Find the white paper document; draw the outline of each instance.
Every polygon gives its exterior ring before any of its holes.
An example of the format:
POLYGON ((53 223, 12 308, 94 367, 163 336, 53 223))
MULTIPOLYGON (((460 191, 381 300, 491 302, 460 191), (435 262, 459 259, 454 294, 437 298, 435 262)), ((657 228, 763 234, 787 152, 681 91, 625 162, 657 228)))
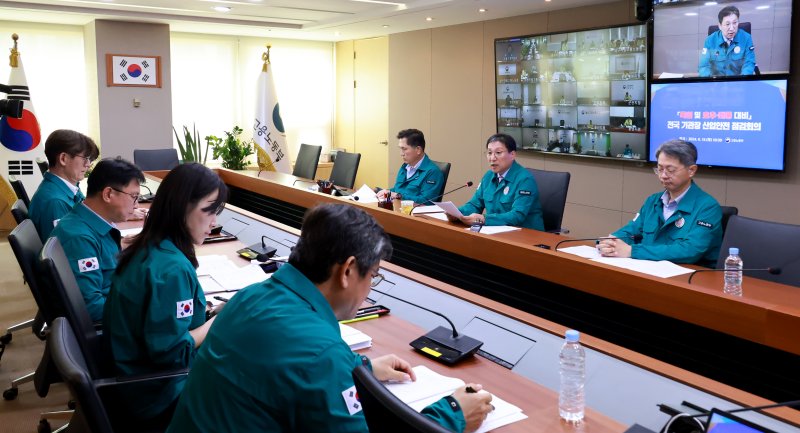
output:
MULTIPOLYGON (((479 232, 480 233, 489 235, 507 232, 520 230, 520 227, 508 226, 482 226, 479 232)), ((464 230, 471 230, 471 228, 467 228, 464 230)))
POLYGON ((459 218, 463 217, 463 215, 458 209, 450 200, 446 202, 432 202, 437 206, 441 208, 446 214, 459 218))
MULTIPOLYGON (((418 366, 413 368, 418 380, 414 382, 389 383, 385 386, 401 400, 417 411, 421 411, 425 407, 445 396, 452 394, 454 390, 465 385, 464 381, 460 379, 444 376, 435 372, 424 366, 418 366)), ((521 409, 493 395, 492 402, 494 409, 484 421, 476 432, 481 433, 527 418, 521 409)))
POLYGON ((601 256, 599 252, 596 247, 584 245, 578 245, 580 246, 567 247, 558 249, 557 251, 575 255, 585 258, 589 259, 600 258, 601 256))
POLYGON ((445 211, 438 206, 434 205, 428 205, 426 206, 419 206, 415 207, 412 211, 412 215, 424 214, 437 213, 442 213, 445 211))
POLYGON ((254 283, 260 282, 271 276, 264 273, 261 267, 255 263, 251 263, 243 267, 239 267, 225 256, 221 255, 210 255, 208 256, 198 256, 198 261, 199 265, 197 271, 198 279, 206 295, 210 294, 235 291, 239 290, 254 283))
POLYGON ((663 278, 668 278, 693 272, 692 269, 686 268, 664 260, 658 261, 641 260, 628 258, 600 257, 591 260, 606 264, 663 278))
POLYGON ((142 227, 137 227, 139 228, 135 228, 119 230, 122 237, 138 235, 142 230, 142 227))
POLYGON ((356 200, 361 203, 377 203, 378 199, 376 194, 373 189, 366 184, 364 184, 355 192, 349 196, 351 200, 356 200))
POLYGON ((438 219, 444 221, 448 221, 448 219, 445 213, 443 212, 439 212, 441 213, 436 213, 424 214, 424 216, 433 218, 438 219))
POLYGON ((351 350, 359 350, 371 347, 372 345, 372 339, 366 334, 350 326, 340 323, 339 326, 342 339, 347 343, 351 350))

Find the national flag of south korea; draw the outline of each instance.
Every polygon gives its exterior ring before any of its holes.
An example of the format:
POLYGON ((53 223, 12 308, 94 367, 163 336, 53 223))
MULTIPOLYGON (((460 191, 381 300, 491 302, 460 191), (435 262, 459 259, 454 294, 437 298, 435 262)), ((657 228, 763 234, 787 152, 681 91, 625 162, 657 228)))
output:
POLYGON ((157 85, 157 79, 158 75, 156 58, 152 57, 122 56, 114 55, 112 58, 112 74, 114 83, 129 85, 157 85))
POLYGON ((253 138, 257 145, 258 163, 261 169, 269 171, 277 171, 285 173, 291 173, 291 167, 287 149, 285 129, 280 114, 273 76, 269 68, 269 46, 267 51, 264 55, 264 64, 257 83, 257 98, 253 131, 253 138))
POLYGON ((23 100, 23 111, 21 119, 5 116, 0 117, 0 165, 0 171, 6 178, 12 174, 22 181, 29 196, 33 195, 42 179, 42 175, 35 163, 36 158, 45 159, 40 127, 34 109, 21 57, 17 47, 17 38, 14 38, 14 46, 11 50, 11 71, 7 82, 12 90, 6 95, 0 95, 0 99, 23 100))

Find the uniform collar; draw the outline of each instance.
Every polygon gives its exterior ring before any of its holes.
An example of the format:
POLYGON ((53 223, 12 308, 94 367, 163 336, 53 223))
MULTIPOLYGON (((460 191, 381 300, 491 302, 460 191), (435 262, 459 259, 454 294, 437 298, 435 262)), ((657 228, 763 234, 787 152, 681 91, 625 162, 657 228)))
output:
POLYGON ((105 234, 116 228, 84 203, 79 203, 74 209, 77 215, 93 230, 99 234, 105 234))
POLYGON ((271 279, 276 280, 302 299, 329 324, 339 332, 339 327, 338 322, 330 305, 327 300, 313 283, 295 267, 287 263, 282 266, 272 275, 271 279))
POLYGON ((44 175, 44 179, 53 183, 59 186, 59 188, 65 191, 65 193, 71 193, 71 197, 76 195, 79 191, 78 186, 73 184, 57 175, 53 174, 48 170, 44 175))
MULTIPOLYGON (((513 161, 512 164, 507 171, 501 174, 503 179, 509 182, 513 182, 519 172, 520 165, 515 161, 513 161)), ((493 180, 499 183, 498 179, 498 175, 492 172, 493 180)))

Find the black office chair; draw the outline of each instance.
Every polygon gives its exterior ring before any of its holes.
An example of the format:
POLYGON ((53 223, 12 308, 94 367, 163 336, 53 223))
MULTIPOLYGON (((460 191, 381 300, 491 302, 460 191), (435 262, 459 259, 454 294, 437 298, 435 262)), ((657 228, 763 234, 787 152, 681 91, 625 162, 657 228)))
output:
POLYGON ((163 149, 154 149, 150 150, 142 149, 138 149, 134 150, 134 162, 142 171, 170 170, 176 167, 179 163, 178 153, 176 149, 172 148, 167 148, 163 149))
POLYGON ((569 172, 562 172, 548 171, 529 168, 527 169, 533 176, 537 184, 539 195, 539 199, 543 213, 544 227, 545 231, 553 233, 568 233, 569 231, 561 227, 571 175, 569 172))
POLYGON ((738 215, 738 208, 730 206, 721 206, 722 214, 722 218, 721 222, 723 237, 726 230, 728 222, 731 216, 738 215))
MULTIPOLYGON (((748 34, 752 35, 751 28, 751 22, 740 22, 738 26, 739 30, 745 30, 748 34)), ((708 27, 708 36, 719 30, 719 26, 715 24, 708 27)), ((760 70, 756 64, 754 71, 755 75, 761 75, 760 70)))
POLYGON ((318 164, 321 153, 322 147, 308 144, 301 144, 292 174, 294 176, 314 180, 315 178, 318 164))
POLYGON ((36 162, 39 169, 42 175, 46 172, 48 171, 49 167, 48 161, 46 159, 36 158, 36 162))
MULTIPOLYGON (((36 323, 40 331, 44 323, 41 318, 41 314, 37 313, 36 319, 30 319, 20 323, 8 327, 6 334, 0 337, 0 345, 7 345, 12 341, 13 335, 12 333, 21 330, 31 328, 36 323)), ((27 208, 22 200, 18 199, 12 206, 11 213, 18 225, 28 218, 28 213, 27 208)), ((27 284, 27 277, 23 275, 23 281, 27 284)), ((2 358, 3 351, 0 351, 0 358, 2 358)))
POLYGON ((14 218, 16 223, 19 224, 26 219, 28 219, 28 209, 23 200, 19 199, 12 204, 11 213, 14 218))
POLYGON ((741 257, 745 268, 780 268, 780 274, 775 275, 765 271, 744 272, 747 276, 800 287, 800 252, 797 247, 800 242, 800 226, 760 220, 735 215, 730 217, 723 239, 717 265, 717 269, 722 269, 730 247, 739 248, 741 257))
POLYGON ((354 185, 360 161, 361 154, 359 153, 338 152, 331 173, 330 180, 334 185, 347 188, 352 189, 354 185))
POLYGON ((24 185, 21 180, 17 179, 16 176, 10 175, 8 178, 9 182, 18 198, 22 200, 26 207, 30 207, 30 199, 27 193, 24 185))
POLYGON ((353 379, 368 427, 370 432, 395 433, 453 433, 424 415, 419 413, 403 402, 388 390, 381 382, 376 379, 371 371, 365 366, 357 366, 352 373, 353 379))
POLYGON ((441 187, 437 194, 439 194, 436 200, 440 200, 443 193, 444 193, 448 178, 449 178, 449 174, 451 166, 451 163, 447 162, 440 162, 431 160, 438 168, 441 172, 443 176, 443 179, 441 187))

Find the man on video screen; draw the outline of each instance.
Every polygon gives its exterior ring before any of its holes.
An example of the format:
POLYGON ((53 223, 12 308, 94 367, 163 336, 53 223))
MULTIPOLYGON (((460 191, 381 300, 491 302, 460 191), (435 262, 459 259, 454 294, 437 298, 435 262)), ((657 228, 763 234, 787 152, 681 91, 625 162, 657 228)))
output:
POLYGON ((756 66, 755 50, 751 36, 748 32, 739 29, 739 21, 740 13, 738 8, 734 6, 726 6, 720 10, 718 16, 719 24, 719 30, 714 32, 707 37, 700 55, 699 68, 699 77, 719 76, 754 75, 756 66))

